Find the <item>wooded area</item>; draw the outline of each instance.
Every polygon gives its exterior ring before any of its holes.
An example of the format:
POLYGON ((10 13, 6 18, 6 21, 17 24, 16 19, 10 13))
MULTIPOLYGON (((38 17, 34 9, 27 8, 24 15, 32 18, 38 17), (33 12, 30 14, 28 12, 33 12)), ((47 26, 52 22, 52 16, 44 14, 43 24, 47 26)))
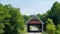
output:
MULTIPOLYGON (((9 4, 8 5, 4 5, 0 3, 0 34, 27 34, 27 33, 25 25, 26 21, 28 21, 28 19, 32 17, 32 15, 28 16, 29 15, 21 15, 20 10, 20 8, 16 8, 9 4)), ((50 34, 60 34, 60 3, 56 1, 51 8, 51 9, 48 10, 47 13, 40 15, 42 14, 37 14, 36 16, 44 22, 44 30, 43 34, 45 33, 50 34)))

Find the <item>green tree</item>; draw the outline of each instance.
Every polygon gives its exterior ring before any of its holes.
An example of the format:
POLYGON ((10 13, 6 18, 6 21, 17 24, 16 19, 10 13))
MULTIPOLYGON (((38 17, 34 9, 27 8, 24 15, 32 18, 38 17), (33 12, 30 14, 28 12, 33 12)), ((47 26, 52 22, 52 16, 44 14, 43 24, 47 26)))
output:
POLYGON ((9 4, 8 5, 4 5, 4 7, 1 3, 0 6, 0 34, 22 34, 26 32, 24 28, 25 28, 25 26, 23 18, 20 12, 20 9, 19 8, 15 8, 9 4))
POLYGON ((57 27, 56 25, 56 30, 55 34, 60 34, 60 26, 59 23, 57 27))
POLYGON ((46 31, 47 34, 55 34, 55 31, 56 29, 52 19, 50 19, 48 18, 46 22, 47 22, 46 31))
POLYGON ((30 19, 30 16, 26 15, 22 15, 24 20, 24 24, 25 23, 30 19))
POLYGON ((0 2, 0 34, 4 33, 4 30, 2 30, 6 27, 4 27, 4 23, 2 22, 4 22, 4 18, 5 18, 3 14, 4 14, 4 11, 2 10, 3 8, 3 6, 0 2))
POLYGON ((51 9, 52 10, 47 11, 48 17, 52 19, 53 19, 54 24, 56 25, 60 24, 60 3, 56 1, 53 5, 51 9))
POLYGON ((43 15, 37 14, 37 17, 44 22, 44 32, 46 29, 46 21, 48 18, 46 14, 41 14, 43 15))

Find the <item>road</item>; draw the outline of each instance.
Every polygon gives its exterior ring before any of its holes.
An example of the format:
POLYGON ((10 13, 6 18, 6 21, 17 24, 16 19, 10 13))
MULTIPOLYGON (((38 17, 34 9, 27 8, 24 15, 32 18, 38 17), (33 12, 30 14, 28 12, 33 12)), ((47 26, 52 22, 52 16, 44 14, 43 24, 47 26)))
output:
POLYGON ((27 33, 30 34, 43 34, 41 33, 27 33))
MULTIPOLYGON (((30 26, 31 28, 31 30, 37 30, 39 29, 34 26, 30 26)), ((30 34, 43 34, 41 33, 27 33, 30 34)))

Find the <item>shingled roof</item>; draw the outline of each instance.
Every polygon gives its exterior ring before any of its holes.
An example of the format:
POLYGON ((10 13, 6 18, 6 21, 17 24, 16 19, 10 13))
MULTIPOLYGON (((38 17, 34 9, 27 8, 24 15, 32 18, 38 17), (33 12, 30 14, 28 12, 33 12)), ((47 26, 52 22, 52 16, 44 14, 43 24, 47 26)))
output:
POLYGON ((25 23, 27 24, 44 24, 37 16, 33 15, 34 16, 25 23))

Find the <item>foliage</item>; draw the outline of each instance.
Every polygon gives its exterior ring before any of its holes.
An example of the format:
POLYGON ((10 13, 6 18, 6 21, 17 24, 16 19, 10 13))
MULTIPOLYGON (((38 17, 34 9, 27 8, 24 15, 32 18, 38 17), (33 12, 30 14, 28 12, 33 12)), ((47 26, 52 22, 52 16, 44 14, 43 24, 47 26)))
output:
MULTIPOLYGON (((25 34, 26 33, 27 34, 25 25, 26 21, 28 21, 31 17, 33 15, 27 16, 29 15, 21 15, 20 10, 19 8, 15 8, 9 4, 8 5, 4 5, 0 3, 0 34, 25 34)), ((40 15, 42 14, 37 14, 36 16, 44 22, 44 31, 47 30, 45 31, 49 34, 60 34, 60 3, 56 1, 53 5, 51 9, 47 11, 47 13, 40 15), (56 24, 56 29, 55 27, 56 24), (50 18, 50 19, 49 20, 49 18, 50 18), (45 30, 45 28, 46 28, 46 29, 45 30)))
POLYGON ((24 25, 25 27, 24 22, 24 21, 20 12, 20 9, 19 8, 15 8, 10 5, 10 4, 2 6, 4 5, 0 4, 0 34, 23 34, 25 31, 24 27, 25 29, 24 25))
POLYGON ((53 5, 51 9, 51 11, 50 9, 47 13, 49 18, 53 19, 54 24, 56 25, 60 24, 60 3, 56 1, 53 5))
POLYGON ((24 24, 25 23, 30 19, 30 16, 26 15, 22 15, 24 20, 24 24))
POLYGON ((60 26, 59 23, 57 27, 56 25, 56 30, 55 34, 60 34, 60 26))
POLYGON ((37 14, 37 17, 44 22, 44 32, 46 29, 46 21, 48 18, 46 14, 41 14, 43 15, 37 14))
POLYGON ((47 34, 55 34, 55 30, 56 30, 54 23, 53 25, 53 20, 48 18, 46 22, 47 22, 46 31, 47 34))
POLYGON ((3 6, 4 5, 0 4, 0 34, 4 33, 4 30, 3 29, 5 28, 3 22, 4 22, 4 18, 5 18, 3 14, 4 14, 3 10, 2 12, 3 6))

